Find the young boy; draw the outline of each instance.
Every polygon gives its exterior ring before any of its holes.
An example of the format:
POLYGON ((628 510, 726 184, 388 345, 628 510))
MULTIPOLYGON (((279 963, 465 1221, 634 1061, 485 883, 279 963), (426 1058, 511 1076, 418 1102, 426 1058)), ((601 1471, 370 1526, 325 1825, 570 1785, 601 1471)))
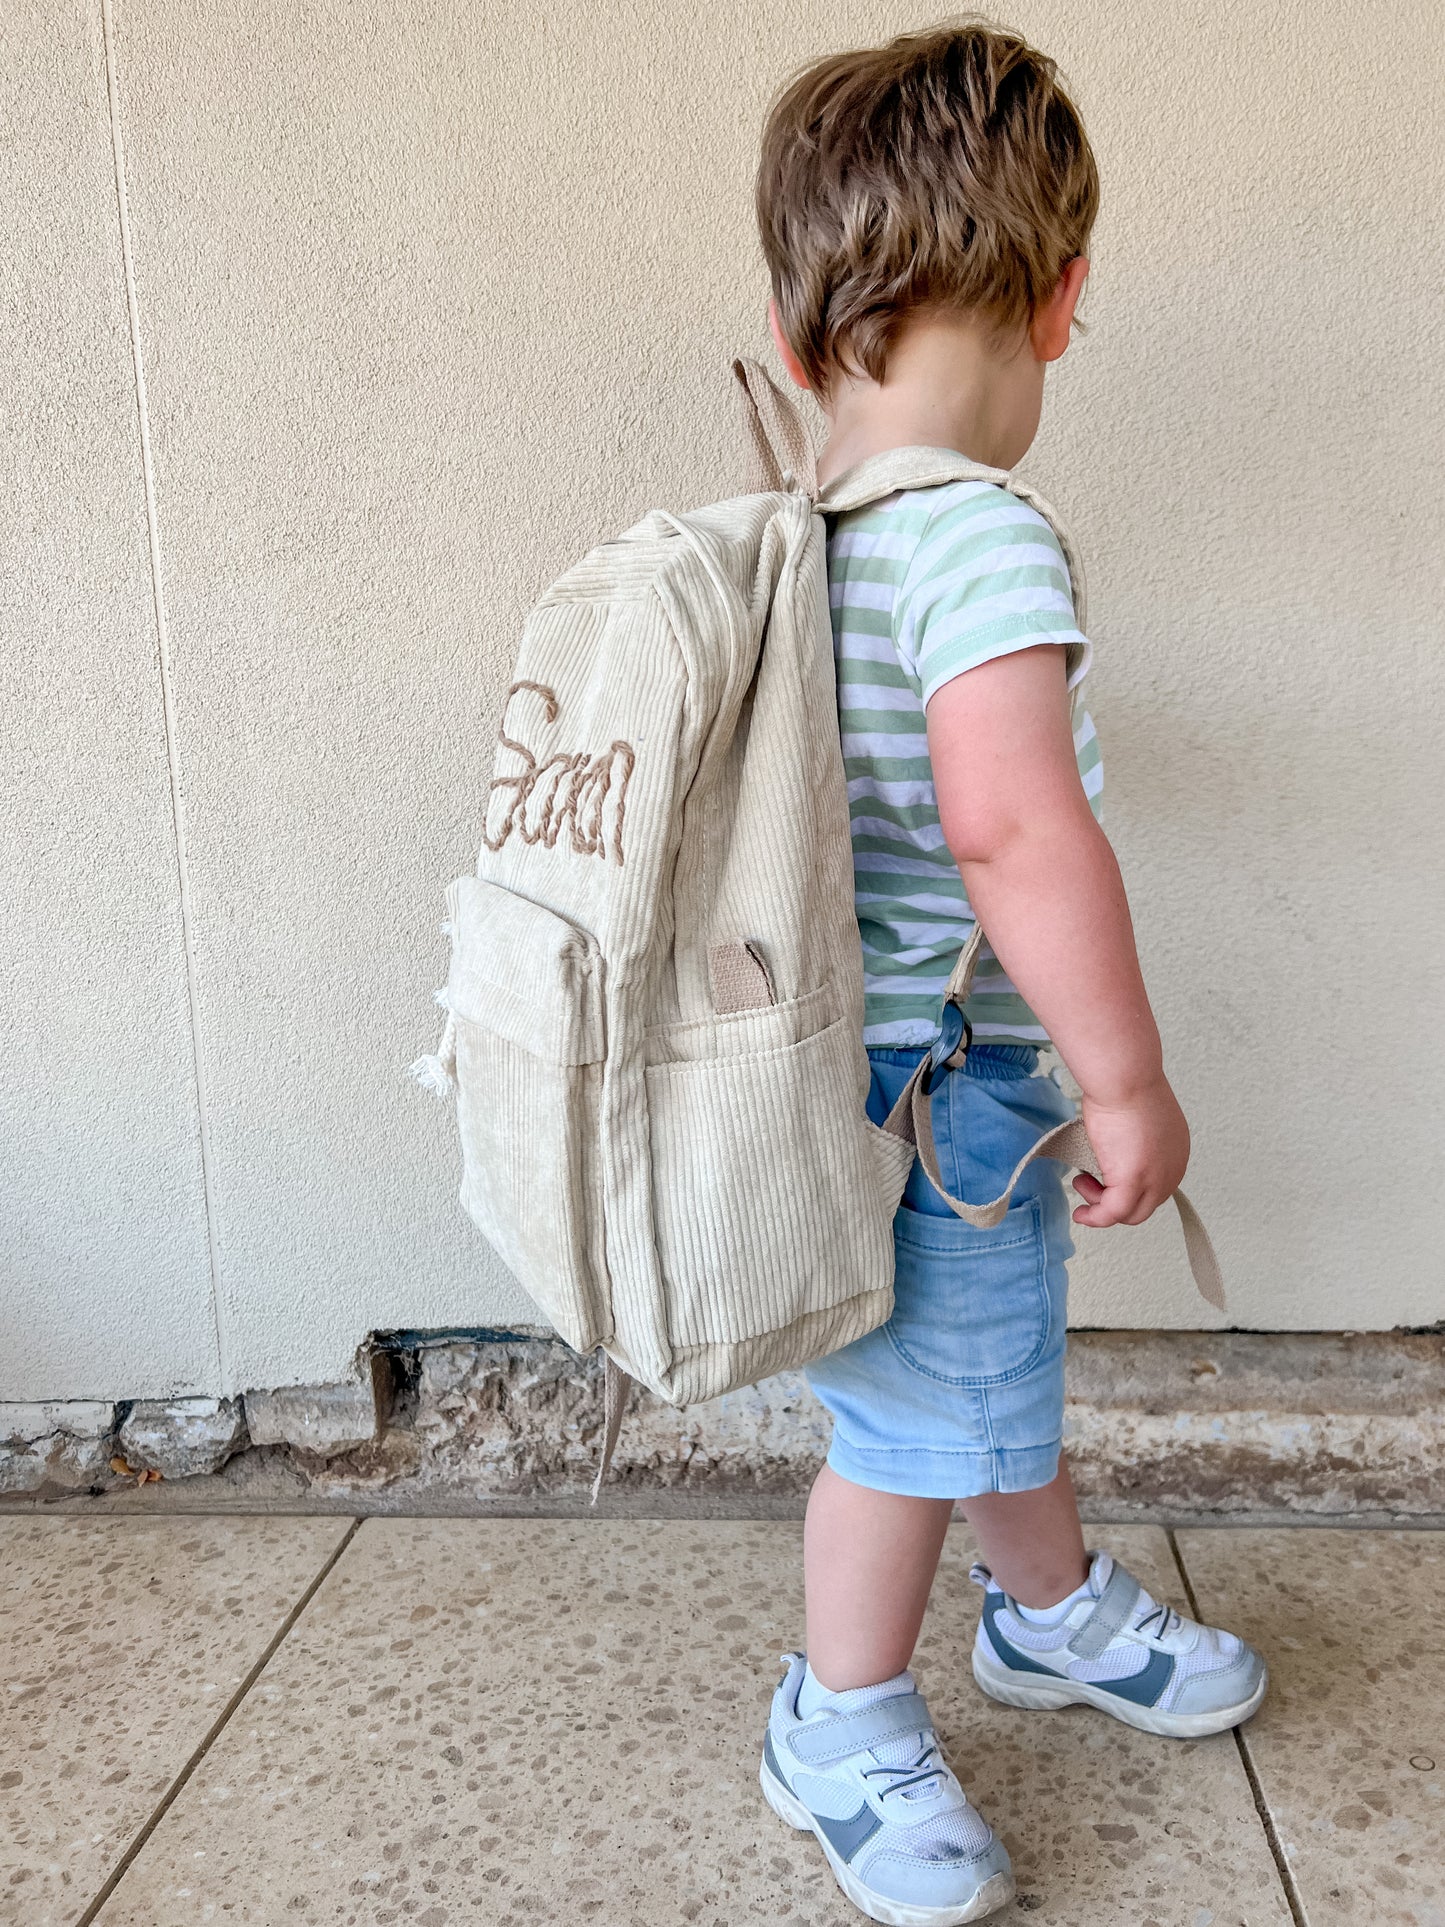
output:
MULTIPOLYGON (((984 1691, 1019 1707, 1085 1703, 1151 1732, 1190 1738, 1237 1724, 1260 1704, 1265 1668, 1247 1645, 1158 1604, 1106 1553, 1087 1553, 1061 1447, 1069 1209, 1058 1164, 1033 1164, 1002 1224, 980 1232, 954 1216, 916 1165, 896 1222, 896 1308, 887 1326, 813 1366, 809 1377, 836 1422, 831 1450, 809 1500, 805 1539, 808 1654, 789 1657, 767 1732, 761 1784, 781 1816, 815 1832, 846 1895, 874 1920, 932 1927, 982 1918, 1013 1895, 1008 1856, 945 1762, 908 1668, 955 1499, 961 1499, 986 1561, 973 1572, 985 1595, 973 1666, 984 1691)), ((852 804, 857 914, 864 948, 872 1116, 879 1122, 938 1033, 943 985, 978 917, 990 940, 967 1012, 975 1041, 963 1064, 936 1082, 932 1115, 944 1180, 960 1199, 993 1198, 1026 1148, 1071 1111, 1056 1083, 1037 1074, 1039 1045, 1051 1039, 1076 1079, 1104 1181, 1078 1176, 1076 1223, 1140 1224, 1177 1188, 1189 1157, 1188 1127, 1165 1075, 1116 860, 1093 813, 1102 778, 1092 724, 1070 702, 1089 660, 1060 543, 1045 518, 997 485, 959 482, 906 492, 832 520, 828 554, 843 741, 852 804)), ((829 421, 822 482, 895 448, 940 447, 1004 471, 1024 457, 1039 423, 1046 366, 1066 352, 1099 188, 1087 135, 1049 60, 1012 34, 972 23, 821 61, 786 90, 767 121, 757 195, 778 349, 793 380, 815 393, 829 421)))

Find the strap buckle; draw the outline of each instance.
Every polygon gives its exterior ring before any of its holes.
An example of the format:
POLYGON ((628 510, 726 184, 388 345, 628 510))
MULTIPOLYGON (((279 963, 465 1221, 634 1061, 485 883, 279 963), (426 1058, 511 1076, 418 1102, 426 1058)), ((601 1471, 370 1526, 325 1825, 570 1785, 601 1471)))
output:
POLYGON ((973 1037, 972 1028, 960 1005, 950 999, 944 1002, 940 1032, 922 1073, 921 1090, 925 1096, 931 1096, 938 1072, 962 1063, 972 1045, 973 1037))

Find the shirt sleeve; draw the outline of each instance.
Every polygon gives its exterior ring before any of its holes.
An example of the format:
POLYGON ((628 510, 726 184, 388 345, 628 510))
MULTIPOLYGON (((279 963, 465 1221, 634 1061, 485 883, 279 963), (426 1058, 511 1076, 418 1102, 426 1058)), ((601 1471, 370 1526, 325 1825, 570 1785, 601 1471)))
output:
POLYGON ((941 487, 894 607, 894 638, 904 669, 916 684, 925 705, 942 685, 981 663, 1046 643, 1065 647, 1069 689, 1076 687, 1087 671, 1092 651, 1076 620, 1067 564, 1053 529, 1037 511, 1002 488, 986 483, 961 483, 941 487))

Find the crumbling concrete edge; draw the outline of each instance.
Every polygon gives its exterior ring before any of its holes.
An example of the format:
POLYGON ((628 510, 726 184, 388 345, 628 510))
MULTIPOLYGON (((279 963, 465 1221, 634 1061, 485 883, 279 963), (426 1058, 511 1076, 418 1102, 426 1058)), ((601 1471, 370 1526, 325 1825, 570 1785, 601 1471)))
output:
MULTIPOLYGON (((541 1331, 376 1334, 348 1385, 266 1389, 234 1399, 0 1405, 0 1492, 11 1505, 68 1503, 107 1510, 569 1516, 586 1514, 602 1415, 598 1368, 541 1331)), ((1445 1333, 1308 1334, 1079 1332, 1072 1337, 1066 1442, 1085 1513, 1093 1519, 1148 1522, 1440 1524, 1445 1521, 1445 1333)), ((600 1515, 796 1517, 827 1446, 828 1421, 799 1374, 786 1374, 682 1413, 635 1392, 600 1515)))

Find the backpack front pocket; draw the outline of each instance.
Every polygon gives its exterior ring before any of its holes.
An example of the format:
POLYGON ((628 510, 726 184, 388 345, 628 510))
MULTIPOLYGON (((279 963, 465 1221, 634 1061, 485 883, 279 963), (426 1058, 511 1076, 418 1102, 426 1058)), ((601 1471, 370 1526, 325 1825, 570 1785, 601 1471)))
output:
POLYGON ((447 893, 454 948, 446 998, 456 1021, 458 1111, 463 1157, 462 1205, 567 1344, 587 1352, 608 1334, 598 1142, 601 1081, 605 1039, 600 954, 590 935, 535 902, 480 878, 464 877, 447 893))
POLYGON ((911 1154, 895 1155, 865 1118, 858 1080, 858 1034, 844 1018, 794 1043, 701 1061, 654 1062, 647 1070, 656 1237, 665 1282, 671 1340, 674 1348, 740 1343, 887 1289, 892 1270, 891 1218, 911 1154))

